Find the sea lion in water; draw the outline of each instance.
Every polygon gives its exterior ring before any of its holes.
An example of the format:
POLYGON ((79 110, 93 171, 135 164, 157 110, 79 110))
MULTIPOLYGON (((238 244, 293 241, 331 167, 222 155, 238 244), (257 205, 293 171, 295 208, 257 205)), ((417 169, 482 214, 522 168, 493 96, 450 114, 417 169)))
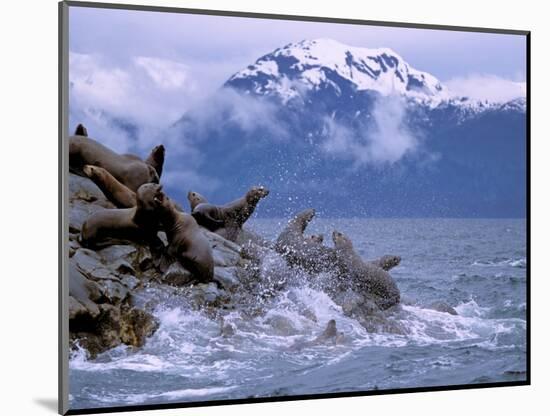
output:
POLYGON ((400 292, 394 280, 386 271, 379 267, 364 261, 355 251, 351 239, 344 234, 335 230, 332 235, 340 271, 343 276, 347 276, 346 280, 371 296, 378 307, 382 309, 387 309, 399 303, 400 299, 400 292))
MULTIPOLYGON (((229 203, 219 206, 205 202, 197 204, 192 211, 192 215, 200 225, 214 232, 231 241, 236 241, 244 223, 248 220, 253 213, 259 201, 264 198, 269 194, 269 190, 262 186, 254 186, 242 197, 229 203)), ((191 205, 195 199, 189 196, 195 194, 199 194, 191 192, 187 195, 191 205)))
POLYGON ((324 271, 333 271, 336 263, 336 252, 331 248, 320 244, 309 237, 304 237, 304 232, 307 226, 315 215, 315 209, 307 209, 296 215, 287 225, 278 238, 275 244, 275 251, 282 255, 291 266, 297 266, 311 273, 316 273, 324 271))
POLYGON ((209 242, 201 230, 195 219, 190 215, 179 211, 173 202, 165 195, 162 193, 156 195, 155 202, 158 208, 159 217, 168 240, 168 254, 176 259, 188 270, 192 273, 194 277, 202 282, 208 282, 212 281, 214 274, 214 263, 212 250, 209 242))
POLYGON ((437 301, 432 303, 426 308, 431 309, 440 312, 448 313, 449 314, 457 316, 458 314, 455 308, 454 308, 448 304, 442 301, 437 301))
POLYGON ((93 213, 83 224, 80 239, 81 245, 94 248, 116 243, 121 240, 139 242, 149 244, 154 248, 159 248, 162 244, 156 233, 160 230, 159 216, 156 210, 157 205, 155 201, 158 195, 162 193, 162 186, 157 184, 143 184, 136 193, 136 207, 121 209, 106 209, 93 213))
POLYGON ((136 193, 121 183, 106 170, 100 167, 91 165, 85 165, 83 169, 84 174, 88 176, 101 190, 112 203, 119 208, 130 208, 137 205, 136 193))
POLYGON ((323 342, 332 341, 336 344, 342 342, 344 338, 344 334, 340 331, 337 330, 336 322, 334 319, 330 319, 325 329, 313 342, 318 344, 323 342))
POLYGON ((146 183, 159 183, 159 176, 154 167, 144 162, 136 156, 132 155, 120 155, 98 142, 86 136, 80 135, 69 136, 69 167, 71 172, 83 176, 83 169, 85 165, 93 165, 101 167, 105 169, 110 173, 119 181, 133 191, 137 191, 140 186, 146 183))
POLYGON ((331 343, 335 345, 343 343, 345 339, 343 332, 337 330, 336 321, 332 318, 327 324, 326 328, 315 339, 308 341, 298 341, 293 344, 290 348, 292 350, 298 350, 304 348, 312 347, 324 344, 331 343))
POLYGON ((322 244, 324 240, 324 236, 321 234, 314 234, 307 237, 312 241, 321 244, 322 244))
POLYGON ((381 268, 386 271, 388 271, 395 267, 399 265, 401 261, 401 257, 396 255, 384 255, 378 259, 371 261, 367 262, 369 263, 376 266, 381 268))

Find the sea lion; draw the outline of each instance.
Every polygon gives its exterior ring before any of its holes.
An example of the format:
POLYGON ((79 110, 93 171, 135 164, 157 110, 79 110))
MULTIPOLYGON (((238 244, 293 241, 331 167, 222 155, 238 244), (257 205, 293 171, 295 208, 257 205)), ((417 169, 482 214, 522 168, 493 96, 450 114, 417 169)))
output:
POLYGON ((159 216, 156 211, 157 205, 155 201, 157 196, 162 193, 162 186, 157 184, 143 184, 136 193, 136 207, 120 209, 106 209, 93 213, 83 224, 80 239, 81 244, 90 248, 95 248, 116 243, 120 241, 131 241, 149 244, 154 248, 159 248, 163 245, 156 233, 160 230, 159 216))
POLYGON ((165 156, 165 147, 161 144, 154 147, 149 155, 144 161, 155 169, 160 179, 162 175, 165 156))
POLYGON ((328 341, 332 341, 336 344, 342 342, 344 338, 344 334, 337 330, 336 322, 334 319, 330 319, 325 329, 319 336, 315 338, 314 343, 323 343, 328 341))
POLYGON ((312 241, 321 244, 322 244, 324 240, 324 236, 321 234, 314 234, 307 237, 312 241))
POLYGON ((188 200, 190 205, 190 209, 192 213, 196 206, 202 203, 208 203, 208 200, 202 195, 197 192, 191 191, 189 191, 187 195, 188 200))
POLYGON ((290 350, 297 350, 305 348, 314 347, 319 345, 328 344, 334 344, 334 345, 343 343, 345 339, 343 332, 337 330, 336 321, 332 318, 327 324, 326 328, 317 337, 312 340, 306 341, 300 340, 291 345, 290 350))
POLYGON ((88 135, 88 133, 86 127, 82 124, 78 124, 75 130, 74 135, 82 136, 87 137, 88 135))
POLYGON ((78 135, 74 135, 69 138, 69 167, 71 172, 83 176, 83 169, 85 165, 93 165, 101 167, 105 169, 110 173, 119 181, 135 192, 142 185, 146 183, 159 183, 159 176, 154 167, 144 162, 136 156, 130 155, 120 155, 98 142, 86 136, 78 135))
POLYGON ((369 263, 376 266, 381 268, 386 271, 388 271, 395 267, 399 265, 401 261, 401 257, 396 255, 384 255, 378 259, 371 261, 367 262, 369 263))
POLYGON ((162 193, 155 195, 155 202, 158 208, 161 223, 166 234, 168 242, 168 254, 178 260, 182 266, 192 273, 195 278, 202 282, 209 282, 213 280, 214 272, 214 263, 212 250, 209 242, 201 230, 195 219, 190 215, 182 212, 178 210, 172 200, 162 193))
POLYGON ((431 309, 440 312, 446 313, 457 316, 458 314, 455 308, 454 308, 448 304, 442 301, 437 301, 432 303, 426 308, 431 309))
MULTIPOLYGON (((262 186, 254 186, 242 197, 224 205, 219 206, 208 203, 200 203, 196 205, 192 212, 193 216, 198 223, 209 230, 218 234, 231 241, 236 241, 244 223, 248 220, 253 213, 259 201, 264 198, 269 194, 269 190, 262 186)), ((195 199, 188 197, 194 193, 192 192, 187 195, 191 205, 195 199)))
POLYGON ((287 225, 278 238, 275 244, 275 251, 282 255, 291 266, 297 266, 311 273, 318 273, 324 271, 333 271, 336 263, 336 254, 334 250, 319 243, 313 239, 304 236, 305 229, 315 215, 315 209, 307 209, 296 215, 287 225))
POLYGON ((347 277, 347 281, 351 284, 358 287, 360 290, 373 297, 373 300, 380 309, 387 309, 399 303, 400 299, 400 292, 394 280, 386 271, 379 267, 364 261, 355 251, 351 239, 343 233, 335 230, 332 234, 333 241, 337 255, 338 262, 338 266, 342 275, 347 277))
POLYGON ((118 208, 129 208, 137 206, 136 193, 121 183, 106 170, 100 167, 91 165, 85 165, 83 169, 84 174, 88 176, 101 190, 110 201, 118 208))

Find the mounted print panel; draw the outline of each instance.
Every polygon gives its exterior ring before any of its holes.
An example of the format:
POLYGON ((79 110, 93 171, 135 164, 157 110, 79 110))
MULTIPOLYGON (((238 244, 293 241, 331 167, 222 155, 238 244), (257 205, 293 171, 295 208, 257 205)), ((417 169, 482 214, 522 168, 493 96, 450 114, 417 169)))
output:
POLYGON ((83 413, 498 386, 529 384, 529 101, 529 32, 314 18, 70 2, 60 4, 61 44, 61 270, 60 413, 83 413))

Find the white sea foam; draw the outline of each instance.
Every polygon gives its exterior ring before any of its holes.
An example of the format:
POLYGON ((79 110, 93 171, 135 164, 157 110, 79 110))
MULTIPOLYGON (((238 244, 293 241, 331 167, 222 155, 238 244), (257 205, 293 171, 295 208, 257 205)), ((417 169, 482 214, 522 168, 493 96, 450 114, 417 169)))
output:
POLYGON ((147 402, 156 401, 156 399, 176 400, 179 399, 189 399, 227 392, 233 390, 235 387, 213 387, 209 388, 183 389, 157 393, 127 394, 104 394, 100 395, 90 394, 91 398, 100 402, 106 403, 119 402, 130 404, 137 404, 147 402))
POLYGON ((490 308, 484 307, 479 306, 477 302, 473 299, 469 300, 471 301, 461 303, 454 308, 460 316, 471 317, 482 317, 486 315, 490 310, 490 308))
POLYGON ((526 268, 527 264, 527 260, 524 256, 519 258, 512 259, 494 260, 477 260, 472 263, 472 266, 487 267, 504 266, 508 266, 516 268, 526 268))

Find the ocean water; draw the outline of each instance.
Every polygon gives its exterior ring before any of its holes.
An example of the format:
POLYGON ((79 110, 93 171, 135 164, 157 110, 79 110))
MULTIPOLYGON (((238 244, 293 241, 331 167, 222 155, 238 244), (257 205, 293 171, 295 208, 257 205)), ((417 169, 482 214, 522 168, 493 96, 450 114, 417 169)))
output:
MULTIPOLYGON (((358 391, 526 380, 526 220, 501 219, 315 219, 305 233, 325 233, 325 244, 330 245, 330 234, 335 228, 349 234, 357 250, 365 259, 373 259, 384 254, 399 254, 402 258, 401 264, 390 272, 401 290, 403 305, 393 318, 407 328, 407 334, 369 333, 359 323, 343 314, 341 309, 324 293, 306 283, 284 288, 270 300, 269 311, 263 316, 248 318, 233 310, 224 320, 235 328, 234 336, 222 337, 220 331, 220 322, 188 308, 185 300, 169 293, 139 293, 142 299, 160 299, 154 313, 160 321, 160 328, 138 352, 122 346, 89 361, 83 351, 73 352, 70 362, 70 405, 72 409, 98 407, 358 391), (335 319, 339 330, 344 333, 343 342, 336 345, 310 342, 323 330, 330 319, 335 319), (427 308, 436 300, 446 302, 458 311, 457 317, 427 308)), ((257 220, 250 221, 250 228, 270 239, 275 239, 287 220, 257 220)))

